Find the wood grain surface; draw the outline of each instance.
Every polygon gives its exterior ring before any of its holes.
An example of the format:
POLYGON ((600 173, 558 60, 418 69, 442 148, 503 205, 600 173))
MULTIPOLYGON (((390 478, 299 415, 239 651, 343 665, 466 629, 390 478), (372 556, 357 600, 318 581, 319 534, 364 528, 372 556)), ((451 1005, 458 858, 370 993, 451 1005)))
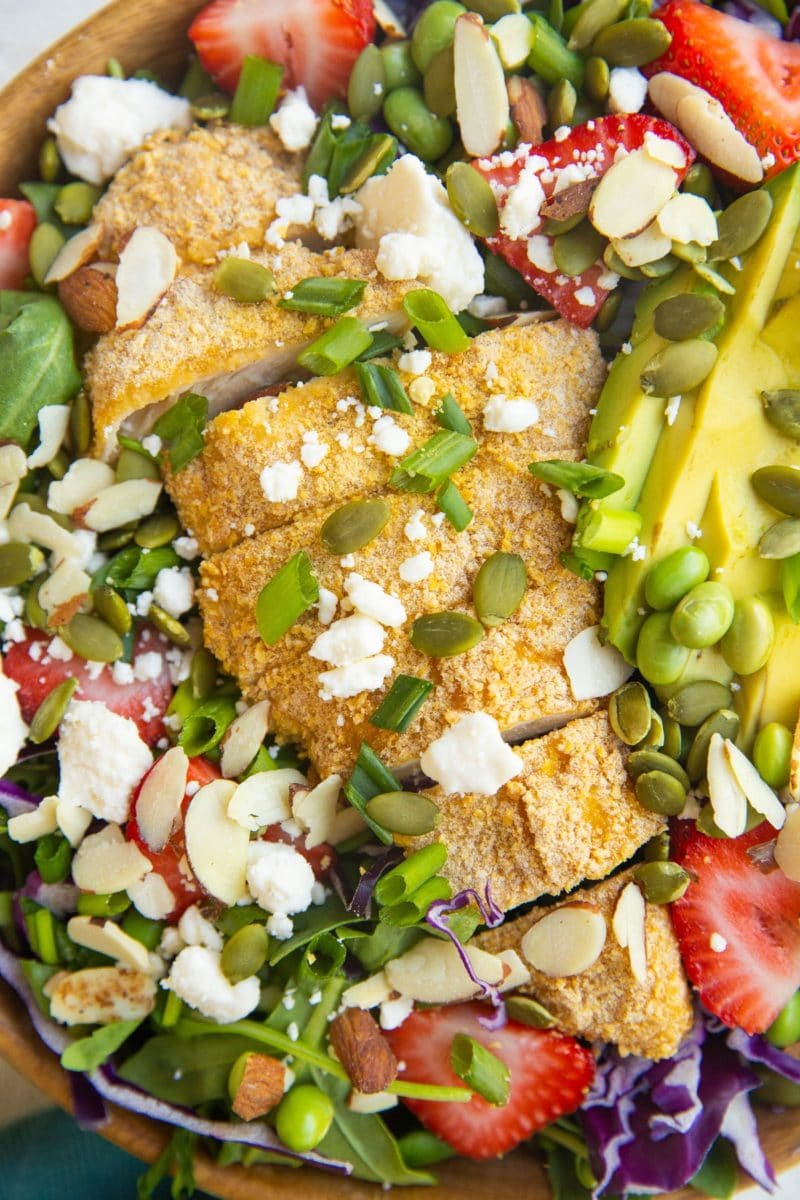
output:
MULTIPOLYGON (((23 71, 0 94, 0 195, 14 195, 17 181, 36 177, 36 159, 49 114, 67 97, 72 80, 81 73, 103 73, 108 59, 115 56, 130 70, 146 66, 168 82, 180 77, 189 48, 185 29, 204 0, 117 0, 73 31, 23 71)), ((197 1185, 226 1200, 375 1200, 381 1193, 376 1186, 315 1172, 274 1167, 218 1168, 207 1155, 199 1156, 197 1185)), ((456 1200, 521 1200, 549 1200, 550 1194, 543 1170, 533 1155, 521 1150, 504 1160, 478 1165, 461 1162, 445 1164, 436 1171, 441 1181, 438 1189, 401 1189, 407 1200, 456 1200)), ((0 983, 0 1054, 65 1110, 71 1108, 68 1081, 56 1058, 39 1042, 13 992, 0 983)), ((163 1125, 115 1108, 103 1135, 144 1161, 152 1161, 164 1145, 169 1130, 163 1125)), ((797 1161, 800 1154, 800 1116, 794 1112, 762 1114, 759 1121, 766 1150, 778 1171, 797 1161)), ((671 1200, 697 1200, 698 1193, 687 1189, 676 1194, 671 1200)))

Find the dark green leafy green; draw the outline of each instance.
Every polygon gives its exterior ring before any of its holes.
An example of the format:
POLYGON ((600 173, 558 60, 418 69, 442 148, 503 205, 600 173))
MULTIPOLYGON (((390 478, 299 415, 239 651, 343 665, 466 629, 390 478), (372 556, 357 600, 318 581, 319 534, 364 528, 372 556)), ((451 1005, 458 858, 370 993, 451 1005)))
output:
POLYGON ((713 1145, 700 1169, 690 1181, 690 1185, 704 1195, 716 1200, 730 1200, 737 1190, 738 1172, 736 1154, 730 1142, 720 1137, 713 1145))
POLYGON ((177 473, 202 452, 204 445, 203 432, 208 419, 208 399, 193 392, 184 396, 157 420, 152 431, 168 444, 168 457, 173 473, 177 473))
POLYGON ((226 1096, 228 1076, 235 1060, 246 1050, 261 1051, 260 1044, 240 1036, 213 1032, 214 1026, 210 1024, 208 1034, 187 1038, 169 1034, 151 1038, 117 1070, 123 1079, 168 1102, 192 1108, 226 1096))
POLYGON ((30 202, 36 211, 37 224, 50 223, 64 229, 54 207, 55 201, 63 185, 56 183, 47 183, 40 181, 27 181, 19 184, 19 190, 30 202))
POLYGON ((337 895, 332 892, 320 906, 312 906, 305 911, 296 915, 293 919, 294 931, 292 937, 283 941, 274 940, 269 964, 274 966, 321 934, 339 930, 342 927, 358 923, 362 919, 346 909, 337 895))
POLYGON ((72 1071, 92 1071, 103 1063, 132 1035, 143 1021, 139 1019, 121 1021, 101 1027, 88 1036, 72 1042, 61 1055, 61 1065, 66 1069, 72 1071))
POLYGON ((189 1200, 195 1194, 194 1165, 198 1135, 185 1129, 176 1128, 173 1132, 163 1151, 138 1181, 137 1186, 137 1200, 153 1200, 156 1188, 164 1180, 172 1176, 170 1192, 172 1200, 189 1200))
POLYGON ((60 304, 54 298, 34 293, 1 292, 0 297, 0 440, 11 440, 27 448, 36 427, 40 409, 49 405, 67 404, 80 388, 81 379, 75 360, 72 326, 60 304), (3 329, 3 317, 9 321, 3 329))
POLYGON ((544 1136, 539 1142, 545 1149, 548 1177, 554 1200, 591 1200, 591 1191, 581 1183, 576 1172, 576 1157, 566 1147, 549 1142, 544 1136))
POLYGON ((163 569, 179 565, 181 560, 171 546, 148 549, 131 544, 120 551, 95 573, 92 580, 92 591, 105 583, 117 588, 137 591, 152 588, 158 574, 163 569))
POLYGON ((367 971, 371 973, 379 969, 393 958, 398 957, 418 942, 423 935, 423 930, 414 927, 410 928, 394 927, 384 923, 378 923, 372 933, 351 941, 349 949, 367 971))

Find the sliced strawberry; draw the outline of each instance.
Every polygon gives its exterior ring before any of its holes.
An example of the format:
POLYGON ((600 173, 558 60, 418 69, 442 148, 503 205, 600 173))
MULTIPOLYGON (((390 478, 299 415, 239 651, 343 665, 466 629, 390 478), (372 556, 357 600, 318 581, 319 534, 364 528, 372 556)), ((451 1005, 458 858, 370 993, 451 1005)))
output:
POLYGON ((441 1085, 464 1086, 450 1066, 451 1043, 457 1033, 465 1033, 488 1048, 509 1067, 511 1083, 509 1101, 497 1108, 476 1094, 468 1103, 403 1100, 425 1126, 448 1143, 460 1155, 477 1160, 502 1155, 551 1122, 579 1107, 594 1077, 594 1059, 591 1052, 572 1038, 556 1031, 535 1029, 510 1020, 502 1030, 488 1031, 477 1019, 491 1011, 476 1002, 413 1012, 398 1028, 385 1034, 398 1061, 404 1064, 399 1077, 411 1081, 441 1085))
POLYGON ((130 682, 115 682, 111 667, 91 664, 75 655, 65 661, 50 654, 47 649, 52 639, 46 634, 30 629, 24 642, 12 644, 3 658, 3 671, 19 684, 19 701, 24 720, 30 721, 42 701, 60 682, 72 676, 78 680, 75 699, 102 702, 111 710, 135 721, 144 740, 151 746, 165 735, 163 716, 173 694, 169 670, 164 653, 170 646, 161 635, 148 628, 143 628, 138 634, 135 644, 134 664, 142 655, 156 653, 161 657, 161 669, 151 678, 159 664, 154 660, 145 660, 147 678, 130 682))
POLYGON ((264 829, 261 836, 264 840, 275 842, 282 842, 292 845, 295 850, 307 860, 318 880, 325 879, 336 859, 336 853, 333 847, 326 843, 319 843, 310 849, 306 847, 306 839, 304 834, 294 837, 283 829, 280 824, 274 824, 264 829))
POLYGON ((765 168, 769 178, 800 158, 800 43, 779 40, 752 23, 746 22, 695 0, 672 0, 655 13, 672 34, 672 41, 666 53, 643 69, 648 77, 661 72, 671 72, 706 90, 722 105, 737 128, 762 156, 773 155, 775 162, 765 168))
POLYGON ((28 247, 37 222, 34 208, 27 200, 0 199, 0 289, 20 289, 29 270, 28 247))
MULTIPOLYGON (((532 164, 547 202, 556 192, 562 171, 570 167, 569 182, 578 175, 595 184, 615 162, 615 155, 620 148, 631 151, 641 148, 648 133, 678 144, 685 155, 685 168, 676 171, 679 184, 696 155, 688 143, 667 121, 641 114, 602 116, 575 127, 561 140, 553 139, 535 146, 523 146, 519 152, 498 154, 489 159, 474 160, 472 166, 492 184, 501 214, 511 188, 518 183, 526 164, 532 164)), ((568 277, 551 268, 541 265, 552 252, 553 238, 541 234, 545 217, 535 213, 530 228, 523 237, 512 238, 502 231, 485 241, 489 249, 503 258, 565 318, 582 327, 589 326, 617 281, 600 259, 580 275, 568 277), (537 249, 532 249, 528 243, 535 237, 537 249), (531 252, 540 266, 531 261, 531 252)))
POLYGON ((694 878, 682 897, 670 905, 673 926, 679 942, 686 972, 706 1008, 731 1027, 739 1026, 749 1034, 760 1033, 768 1027, 800 985, 800 884, 789 881, 780 869, 762 870, 752 859, 747 850, 773 838, 776 832, 767 822, 736 839, 710 838, 696 831, 693 821, 676 821, 672 842, 673 858, 694 878))
POLYGON ((201 900, 206 894, 193 874, 186 858, 184 832, 182 818, 192 798, 200 788, 220 777, 221 773, 216 766, 203 757, 189 759, 186 789, 182 806, 181 822, 173 832, 167 844, 159 851, 152 850, 143 837, 139 829, 136 813, 138 797, 145 780, 140 783, 133 800, 131 815, 126 827, 126 837, 133 841, 153 865, 153 871, 162 877, 175 898, 175 907, 168 919, 177 920, 187 908, 201 900))
POLYGON ((214 0, 196 16, 188 32, 203 66, 222 89, 232 93, 236 88, 244 56, 257 55, 285 66, 284 85, 288 88, 304 85, 311 105, 318 109, 331 97, 345 95, 353 64, 363 48, 372 41, 376 27, 371 0, 214 0))

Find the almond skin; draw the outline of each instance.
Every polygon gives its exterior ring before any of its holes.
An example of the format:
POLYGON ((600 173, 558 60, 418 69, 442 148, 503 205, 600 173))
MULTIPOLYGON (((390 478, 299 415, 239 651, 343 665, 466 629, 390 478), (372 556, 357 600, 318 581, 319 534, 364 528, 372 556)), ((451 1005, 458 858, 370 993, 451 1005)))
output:
POLYGON ((521 76, 511 76, 507 81, 507 91, 512 119, 519 133, 520 142, 537 145, 543 141, 543 130, 548 120, 546 104, 542 95, 530 80, 521 76))
POLYGON ((384 1091, 396 1076, 398 1067, 396 1058, 374 1019, 368 1011, 356 1008, 349 1008, 337 1016, 330 1026, 329 1035, 331 1045, 345 1069, 355 1089, 361 1093, 372 1094, 384 1091))
POLYGON ((249 1121, 262 1116, 275 1107, 283 1097, 286 1077, 286 1069, 283 1063, 271 1056, 252 1052, 247 1057, 243 1075, 232 1102, 232 1111, 244 1121, 249 1121))
POLYGON ((93 333, 106 333, 114 328, 116 321, 117 289, 114 278, 108 274, 87 265, 79 268, 58 284, 58 296, 69 316, 80 329, 93 333))

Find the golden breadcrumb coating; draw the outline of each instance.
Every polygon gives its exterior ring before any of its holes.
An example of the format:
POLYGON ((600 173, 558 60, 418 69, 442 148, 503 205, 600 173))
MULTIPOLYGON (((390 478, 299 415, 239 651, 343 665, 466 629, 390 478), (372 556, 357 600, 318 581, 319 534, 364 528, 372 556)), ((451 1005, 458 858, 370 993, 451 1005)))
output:
MULTIPOLYGON (((562 904, 585 903, 596 907, 605 918, 608 929, 606 943, 597 961, 581 974, 554 979, 531 967, 531 982, 517 990, 533 996, 549 1010, 560 1028, 576 1036, 616 1044, 623 1055, 634 1054, 655 1060, 671 1057, 692 1025, 693 1015, 692 1001, 667 907, 646 903, 645 920, 647 983, 638 982, 631 970, 628 952, 620 947, 610 925, 619 894, 632 879, 631 869, 597 885, 574 893, 562 904)), ((483 949, 495 953, 510 946, 521 953, 521 940, 530 927, 558 906, 537 907, 525 916, 480 934, 476 941, 483 949)))
POLYGON ((93 220, 103 228, 100 257, 116 255, 133 229, 141 224, 156 227, 171 240, 183 263, 216 263, 218 252, 246 242, 252 250, 263 246, 265 233, 274 216, 277 199, 301 192, 300 155, 289 154, 268 126, 253 129, 237 125, 194 126, 189 132, 163 131, 155 134, 117 174, 95 208, 93 220))
POLYGON ((611 731, 606 712, 600 712, 514 748, 524 765, 522 772, 502 787, 496 796, 448 795, 439 787, 425 792, 439 805, 440 819, 434 835, 400 841, 414 849, 436 840, 445 844, 448 858, 442 871, 456 891, 472 887, 481 895, 489 882, 493 900, 505 911, 544 895, 557 896, 588 880, 603 878, 664 827, 664 819, 644 809, 636 798, 626 768, 625 749, 611 731))

